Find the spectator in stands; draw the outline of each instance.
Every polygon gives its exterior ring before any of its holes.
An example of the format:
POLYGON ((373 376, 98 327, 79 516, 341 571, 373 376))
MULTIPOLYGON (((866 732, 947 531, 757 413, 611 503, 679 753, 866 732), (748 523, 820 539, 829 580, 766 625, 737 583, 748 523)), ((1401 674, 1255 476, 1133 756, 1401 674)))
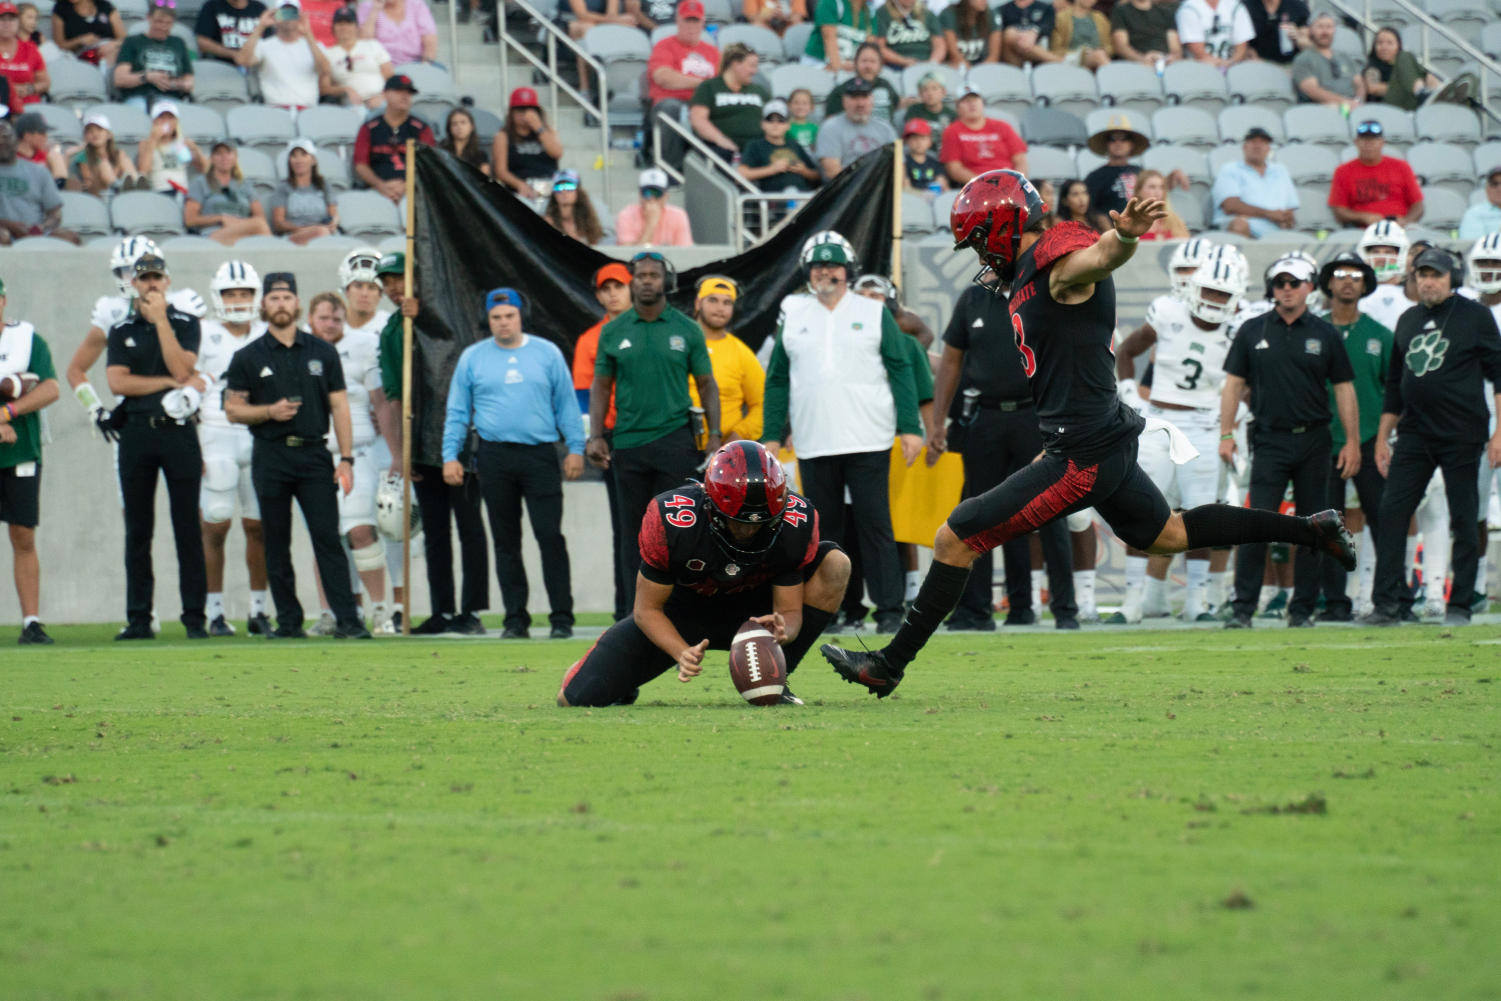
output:
POLYGON ((10 0, 0 0, 0 74, 8 80, 10 91, 10 114, 19 114, 25 105, 39 102, 50 87, 50 80, 43 57, 36 45, 20 36, 20 21, 17 6, 10 0))
POLYGON ((749 23, 768 28, 780 36, 784 35, 787 29, 808 19, 806 0, 745 0, 743 7, 743 15, 749 23))
POLYGON ((668 203, 667 197, 668 179, 666 173, 658 168, 650 168, 640 173, 638 181, 639 201, 622 209, 617 216, 615 225, 618 245, 671 246, 693 246, 689 217, 684 210, 668 203))
POLYGON ((1310 10, 1303 0, 1246 0, 1246 8, 1257 33, 1250 43, 1250 47, 1256 58, 1273 63, 1285 64, 1292 62, 1299 52, 1309 46, 1310 10))
POLYGON ((603 237, 603 229, 587 192, 580 187, 578 173, 572 170, 562 170, 553 177, 552 190, 543 214, 546 221, 555 228, 576 240, 592 246, 598 244, 603 237))
POLYGON ((1326 104, 1345 108, 1362 103, 1365 96, 1365 85, 1355 59, 1333 49, 1336 21, 1329 13, 1319 13, 1308 27, 1309 44, 1292 62, 1291 77, 1301 102, 1326 104))
POLYGON ((651 33, 655 28, 672 23, 676 20, 679 3, 675 0, 625 0, 626 11, 633 18, 635 23, 645 31, 651 33))
POLYGON ((210 155, 210 170, 192 179, 184 205, 183 220, 186 227, 230 247, 242 237, 271 234, 262 205, 251 183, 245 179, 238 161, 238 149, 228 140, 220 140, 213 145, 210 155))
POLYGON ((963 73, 972 65, 984 62, 998 62, 1001 57, 1002 37, 998 12, 991 9, 986 0, 958 0, 944 8, 940 15, 940 23, 944 31, 946 62, 963 73))
POLYGON ((1088 185, 1081 179, 1072 179, 1063 182, 1059 190, 1056 206, 1053 214, 1055 222, 1077 222, 1099 231, 1090 209, 1091 198, 1088 185))
POLYGON ((125 152, 116 146, 110 122, 105 115, 94 113, 84 119, 84 145, 71 156, 70 163, 80 189, 90 194, 100 195, 117 190, 131 190, 141 178, 138 171, 125 152))
POLYGON ((790 120, 788 138, 809 150, 814 148, 818 131, 818 123, 812 120, 814 102, 811 91, 805 88, 799 88, 792 91, 787 100, 790 120))
POLYGON ((17 36, 28 41, 40 49, 47 41, 38 28, 40 17, 39 9, 34 3, 23 2, 18 5, 19 31, 17 36))
POLYGON ((790 190, 808 191, 822 183, 822 177, 810 154, 805 148, 788 138, 789 122, 787 104, 777 98, 767 103, 761 114, 762 137, 745 145, 738 171, 747 180, 755 181, 762 191, 775 192, 790 190))
POLYGON ((1160 171, 1148 169, 1142 172, 1137 176, 1135 189, 1137 196, 1145 200, 1156 200, 1164 202, 1167 215, 1155 221, 1151 229, 1140 237, 1145 240, 1187 239, 1190 235, 1187 225, 1173 209, 1168 199, 1168 178, 1160 171))
POLYGON ((1010 169, 1027 174, 1027 145, 1005 120, 986 118, 984 98, 973 86, 966 86, 961 92, 957 105, 958 119, 944 132, 939 157, 943 162, 952 183, 962 185, 979 174, 998 169, 1010 169))
POLYGON ((946 102, 947 93, 943 80, 935 74, 926 74, 918 82, 918 102, 909 106, 906 111, 904 121, 909 122, 919 118, 929 122, 933 134, 939 137, 957 117, 955 112, 946 102))
POLYGON ((243 68, 260 67, 259 78, 265 104, 295 113, 319 103, 319 78, 331 73, 331 65, 313 36, 299 0, 283 0, 276 9, 264 12, 258 22, 258 28, 245 43, 238 58, 243 68), (262 39, 261 31, 275 27, 273 37, 262 39))
POLYGON ((1094 9, 1095 0, 1074 0, 1073 5, 1056 12, 1055 27, 1051 37, 1051 50, 1065 61, 1093 71, 1114 59, 1114 53, 1109 22, 1103 15, 1094 9))
POLYGON ((56 0, 52 10, 52 39, 62 50, 73 53, 76 58, 96 66, 114 60, 127 33, 119 14, 108 0, 56 0))
POLYGON ((1404 51, 1400 34, 1393 28, 1382 28, 1377 32, 1365 67, 1364 76, 1368 100, 1386 103, 1409 111, 1415 111, 1421 99, 1428 92, 1439 88, 1440 82, 1435 76, 1424 71, 1412 53, 1404 51))
POLYGON ((842 97, 843 113, 824 120, 819 130, 814 151, 825 177, 832 178, 852 162, 872 150, 896 141, 896 133, 890 125, 873 117, 874 102, 871 83, 863 78, 856 77, 847 82, 842 97))
POLYGON ((437 55, 438 43, 434 18, 424 0, 381 0, 378 10, 373 0, 364 0, 357 6, 360 23, 360 37, 377 39, 385 47, 396 65, 417 62, 433 62, 437 55))
POLYGON ((14 122, 14 128, 18 138, 18 158, 39 164, 45 168, 58 183, 67 179, 67 164, 60 146, 48 138, 49 128, 46 120, 40 113, 28 112, 17 117, 14 122))
POLYGON ((1255 37, 1255 28, 1245 4, 1240 0, 1182 0, 1178 7, 1176 21, 1178 36, 1189 57, 1222 69, 1250 58, 1249 42, 1255 37))
MULTIPOLYGON (((1135 196, 1137 180, 1142 168, 1130 161, 1141 156, 1150 145, 1148 137, 1135 129, 1131 115, 1125 112, 1110 116, 1105 127, 1090 137, 1088 144, 1090 151, 1107 158, 1107 162, 1089 173, 1085 179, 1091 198, 1091 212, 1094 216, 1094 227, 1102 232, 1112 228, 1110 211, 1123 211, 1131 198, 1135 196)), ((1180 169, 1172 173, 1172 181, 1185 191, 1191 186, 1188 178, 1180 169)))
POLYGON ((176 21, 175 0, 152 0, 144 34, 129 35, 122 44, 113 74, 114 85, 120 90, 123 101, 145 112, 158 101, 169 96, 177 96, 185 100, 190 98, 194 81, 191 58, 184 41, 171 33, 176 21))
POLYGON ((431 129, 424 121, 410 114, 413 98, 418 93, 410 78, 404 74, 396 74, 385 80, 384 91, 387 102, 382 114, 366 122, 357 134, 352 160, 357 177, 372 189, 399 204, 405 196, 406 156, 406 140, 411 138, 430 146, 437 144, 431 129))
POLYGON ((1115 4, 1110 16, 1112 41, 1117 59, 1133 61, 1154 67, 1159 61, 1169 63, 1183 58, 1183 51, 1176 28, 1176 3, 1170 2, 1157 3, 1152 0, 1125 0, 1115 4))
POLYGON ((1272 137, 1265 129, 1254 127, 1247 131, 1242 146, 1244 161, 1228 163, 1218 172, 1211 191, 1214 227, 1249 237, 1258 238, 1277 229, 1292 229, 1295 225, 1295 211, 1300 205, 1298 193, 1289 173, 1284 166, 1269 161, 1272 137))
POLYGON ((457 106, 451 110, 445 124, 445 138, 438 146, 461 160, 482 171, 488 177, 491 173, 490 157, 479 140, 474 119, 468 108, 457 106))
POLYGON ((910 118, 904 122, 903 132, 905 185, 907 189, 931 198, 935 186, 940 192, 950 188, 947 175, 942 163, 933 151, 932 125, 927 121, 919 118, 910 118))
POLYGON ((852 80, 861 79, 870 84, 873 102, 873 114, 876 119, 891 124, 894 111, 904 102, 897 90, 881 73, 883 67, 881 47, 875 42, 864 42, 859 45, 853 58, 854 76, 834 88, 826 98, 825 107, 826 118, 839 114, 843 108, 843 95, 852 80))
MULTIPOLYGON (((676 11, 677 33, 663 39, 653 47, 647 70, 649 79, 648 96, 650 103, 649 126, 657 130, 657 120, 664 116, 684 122, 689 102, 700 83, 711 78, 718 72, 719 50, 702 37, 705 12, 701 0, 681 0, 676 11)), ((660 127, 662 154, 670 165, 680 168, 684 154, 684 140, 669 127, 660 127)))
POLYGON ((808 40, 802 59, 804 65, 823 67, 835 73, 855 70, 853 63, 857 48, 874 34, 874 21, 869 4, 864 0, 817 0, 814 12, 814 30, 808 40))
POLYGON ((17 139, 10 121, 0 120, 0 246, 9 246, 16 240, 38 236, 53 236, 77 244, 81 242, 77 234, 59 228, 62 218, 62 200, 52 177, 43 166, 17 158, 17 139))
POLYGON ((271 230, 275 235, 285 236, 300 247, 318 237, 336 235, 338 227, 338 212, 329 187, 318 169, 317 148, 311 139, 299 138, 289 143, 287 179, 279 183, 267 201, 271 216, 271 230))
POLYGON ((511 93, 509 109, 504 126, 493 138, 491 156, 495 178, 512 189, 519 197, 528 198, 545 197, 564 150, 557 133, 548 123, 535 90, 529 87, 518 87, 511 93))
POLYGON ((1010 0, 999 9, 997 16, 1002 32, 1002 60, 1019 67, 1027 64, 1059 62, 1063 59, 1051 50, 1051 38, 1056 26, 1056 11, 1054 5, 1046 0, 1010 0))
POLYGON ((385 101, 383 88, 386 79, 394 74, 394 64, 391 55, 378 40, 359 37, 358 16, 352 7, 343 7, 333 15, 332 26, 335 42, 322 50, 330 68, 320 82, 320 92, 325 95, 343 94, 351 107, 379 108, 385 101))
POLYGON ((261 16, 268 8, 259 0, 208 0, 199 10, 194 27, 200 56, 238 65, 238 57, 247 39, 260 33, 258 27, 261 16))
POLYGON ((1342 164, 1335 171, 1327 202, 1342 226, 1361 227, 1386 219, 1394 219, 1405 227, 1415 224, 1422 218, 1424 211, 1423 193, 1410 166, 1404 160, 1384 155, 1384 131, 1381 123, 1368 119, 1357 126, 1355 144, 1359 154, 1357 158, 1342 164))
POLYGON ((723 151, 720 156, 727 161, 742 152, 748 144, 762 138, 761 121, 763 107, 773 99, 770 91, 753 81, 759 69, 759 55, 741 42, 726 47, 721 56, 720 73, 698 85, 691 98, 690 120, 694 133, 713 148, 723 151))
MULTIPOLYGON (((580 43, 590 29, 599 25, 612 24, 630 27, 636 26, 636 18, 623 10, 623 0, 568 0, 568 8, 562 14, 571 38, 580 43)), ((580 90, 586 94, 590 93, 588 64, 580 54, 575 60, 580 90)))
POLYGON ((874 25, 875 38, 886 65, 902 68, 924 62, 941 63, 946 53, 943 30, 936 15, 927 7, 923 0, 912 0, 904 7, 901 0, 887 0, 875 14, 874 25))
POLYGON ((1491 167, 1485 179, 1485 188, 1486 200, 1472 204, 1465 211, 1458 230, 1458 237, 1462 240, 1476 240, 1493 233, 1501 232, 1501 165, 1491 167))
POLYGON ((148 190, 175 195, 187 194, 189 168, 200 174, 208 171, 208 161, 195 141, 182 136, 178 116, 178 107, 174 101, 158 101, 154 110, 151 130, 138 147, 137 161, 140 174, 148 180, 148 190))
MULTIPOLYGON (((332 21, 334 14, 348 6, 347 0, 302 0, 303 11, 307 18, 313 40, 321 47, 333 46, 335 40, 332 29, 332 21)), ((459 23, 466 23, 461 16, 459 23)), ((461 4, 461 12, 465 9, 461 4)))

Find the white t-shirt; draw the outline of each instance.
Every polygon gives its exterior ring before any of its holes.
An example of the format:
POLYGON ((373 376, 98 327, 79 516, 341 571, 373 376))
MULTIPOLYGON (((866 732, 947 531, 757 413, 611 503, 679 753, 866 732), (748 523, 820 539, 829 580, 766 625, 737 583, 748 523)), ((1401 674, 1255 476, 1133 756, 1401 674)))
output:
POLYGON ((200 408, 202 424, 220 427, 240 429, 248 432, 248 426, 232 424, 224 413, 222 396, 225 386, 224 376, 235 353, 264 333, 268 325, 263 321, 252 321, 245 337, 237 337, 218 320, 202 320, 201 325, 201 340, 195 369, 204 377, 207 384, 200 408))
POLYGON ((261 90, 266 104, 285 108, 314 106, 319 103, 318 73, 309 41, 301 37, 288 44, 275 35, 260 41, 257 46, 255 64, 260 67, 261 90))
POLYGON ((1154 300, 1145 319, 1157 334, 1151 400, 1202 409, 1218 409, 1225 376, 1224 363, 1230 344, 1226 324, 1206 331, 1196 323, 1185 301, 1173 295, 1163 295, 1154 300))
POLYGON ((334 84, 341 87, 353 87, 365 101, 383 91, 384 79, 380 71, 381 66, 392 61, 390 54, 379 41, 372 39, 360 39, 351 51, 336 44, 324 47, 323 51, 332 66, 331 80, 334 84))
POLYGON ((346 322, 345 327, 346 334, 353 332, 369 334, 378 338, 392 314, 390 310, 377 310, 370 321, 360 327, 354 327, 346 322))
MULTIPOLYGON (((371 443, 375 437, 375 426, 371 414, 370 394, 372 390, 381 388, 382 382, 379 364, 379 336, 361 331, 352 331, 346 326, 346 333, 334 346, 341 359, 350 413, 354 448, 362 447, 371 443)), ((330 448, 337 449, 337 443, 330 430, 330 448)))
POLYGON ((1248 11, 1240 0, 1219 0, 1218 7, 1213 7, 1205 0, 1182 0, 1176 16, 1176 25, 1180 40, 1185 46, 1193 42, 1204 43, 1209 54, 1221 59, 1229 59, 1235 46, 1253 40, 1256 32, 1248 11))

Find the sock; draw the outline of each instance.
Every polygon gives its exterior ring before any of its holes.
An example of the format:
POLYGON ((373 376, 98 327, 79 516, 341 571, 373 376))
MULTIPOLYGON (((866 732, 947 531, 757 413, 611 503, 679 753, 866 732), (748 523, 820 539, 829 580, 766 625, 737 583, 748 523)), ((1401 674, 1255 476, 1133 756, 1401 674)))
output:
POLYGON ((1312 546, 1318 541, 1318 536, 1307 519, 1280 514, 1276 512, 1217 504, 1207 504, 1185 511, 1182 516, 1187 537, 1187 550, 1246 543, 1281 542, 1312 546))
POLYGON ((1475 582, 1473 586, 1473 591, 1480 594, 1484 594, 1487 586, 1488 566, 1488 540, 1483 540, 1480 544, 1480 549, 1475 582))
POLYGON ((225 612, 222 592, 216 593, 207 593, 207 599, 205 612, 207 619, 211 622, 217 618, 223 616, 225 612))
POLYGON ((1369 606, 1373 591, 1376 556, 1374 537, 1368 525, 1362 532, 1360 539, 1357 573, 1359 578, 1358 589, 1358 599, 1361 607, 1369 606))
POLYGON ((1205 610, 1205 592, 1209 574, 1209 560, 1186 560, 1186 594, 1182 617, 1190 621, 1205 610))
POLYGON ((1045 569, 1031 570, 1031 599, 1033 611, 1040 615, 1043 606, 1042 593, 1045 576, 1045 569))
POLYGON ((934 560, 931 565, 917 596, 908 610, 901 626, 891 642, 883 650, 887 663, 898 670, 904 668, 918 653, 932 634, 957 605, 962 596, 971 568, 951 565, 934 560))
POLYGON ((1073 577, 1076 601, 1081 617, 1090 618, 1097 614, 1095 599, 1095 590, 1096 570, 1091 570, 1073 571, 1073 577))
POLYGON ((1419 541, 1416 536, 1408 536, 1406 542, 1404 580, 1410 583, 1413 579, 1412 573, 1416 564, 1419 541))
POLYGON ((38 616, 33 615, 23 617, 23 628, 32 624, 40 621, 38 616))
POLYGON ((404 614, 404 607, 403 603, 398 602, 393 604, 392 609, 392 615, 404 614))
POLYGON ((837 615, 837 610, 833 612, 826 611, 804 604, 802 608, 802 624, 798 636, 782 648, 789 676, 796 668, 804 656, 818 640, 827 626, 837 615))
POLYGON ((906 587, 904 599, 909 602, 914 600, 920 588, 922 576, 919 571, 914 570, 906 572, 906 587))
POLYGON ((1145 577, 1143 603, 1144 607, 1156 610, 1167 606, 1166 591, 1166 580, 1159 580, 1149 574, 1145 577))
POLYGON ((250 593, 250 616, 254 617, 265 613, 267 591, 263 590, 257 591, 253 589, 250 593))
POLYGON ((1228 591, 1227 586, 1231 577, 1231 571, 1210 572, 1207 599, 1209 604, 1216 608, 1222 606, 1227 600, 1228 591))
POLYGON ((1127 555, 1125 559, 1125 592, 1120 613, 1132 624, 1140 620, 1144 584, 1147 577, 1148 558, 1127 555))
POLYGON ((1276 595, 1280 589, 1277 585, 1263 585, 1260 590, 1260 595, 1258 601, 1258 609, 1264 609, 1276 595))

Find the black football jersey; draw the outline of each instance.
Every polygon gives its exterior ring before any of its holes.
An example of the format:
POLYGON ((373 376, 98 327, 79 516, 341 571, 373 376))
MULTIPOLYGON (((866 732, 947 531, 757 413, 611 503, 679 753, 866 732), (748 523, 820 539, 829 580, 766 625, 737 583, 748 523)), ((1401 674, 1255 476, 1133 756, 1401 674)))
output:
POLYGON ((1116 299, 1113 277, 1096 283, 1094 294, 1083 303, 1068 305, 1057 302, 1047 289, 1051 265, 1067 254, 1093 245, 1100 237, 1081 223, 1063 222, 1046 231, 1019 259, 1009 306, 1013 333, 1032 389, 1047 450, 1079 457, 1097 457, 1117 450, 1121 443, 1140 434, 1145 421, 1118 398, 1112 347, 1116 315, 1116 299))
POLYGON ((677 586, 704 597, 744 591, 768 583, 780 586, 793 586, 803 583, 803 570, 815 557, 819 542, 817 514, 812 504, 789 490, 781 532, 771 551, 755 564, 743 564, 729 557, 714 539, 710 524, 710 506, 703 487, 695 483, 659 495, 653 499, 643 520, 639 540, 642 557, 640 573, 654 583, 677 586))

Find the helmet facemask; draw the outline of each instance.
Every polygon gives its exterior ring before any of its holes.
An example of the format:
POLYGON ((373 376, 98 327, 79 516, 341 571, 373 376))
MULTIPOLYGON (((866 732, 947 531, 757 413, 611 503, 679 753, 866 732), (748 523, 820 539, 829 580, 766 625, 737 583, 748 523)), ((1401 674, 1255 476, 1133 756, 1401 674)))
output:
POLYGON ((1189 283, 1188 307, 1191 314, 1200 321, 1217 326, 1227 323, 1234 317, 1245 290, 1245 284, 1234 265, 1225 261, 1209 261, 1196 270, 1189 283))

